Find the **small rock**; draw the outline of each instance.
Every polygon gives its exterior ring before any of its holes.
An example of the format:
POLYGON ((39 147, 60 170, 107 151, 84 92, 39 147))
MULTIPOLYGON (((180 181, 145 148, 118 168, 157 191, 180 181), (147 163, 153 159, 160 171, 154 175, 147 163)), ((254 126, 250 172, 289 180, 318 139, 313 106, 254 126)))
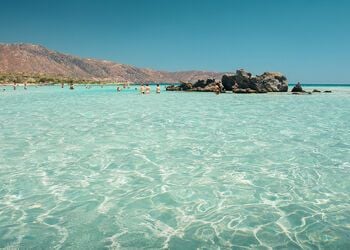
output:
POLYGON ((293 88, 291 91, 292 92, 303 92, 302 86, 301 85, 299 81, 293 88))

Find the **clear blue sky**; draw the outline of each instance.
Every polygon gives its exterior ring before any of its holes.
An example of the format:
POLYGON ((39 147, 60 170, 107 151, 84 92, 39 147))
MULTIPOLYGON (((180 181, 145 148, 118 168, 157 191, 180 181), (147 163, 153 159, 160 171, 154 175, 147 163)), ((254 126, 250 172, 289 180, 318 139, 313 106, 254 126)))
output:
POLYGON ((231 71, 243 67, 257 75, 265 71, 280 71, 286 74, 291 82, 298 81, 313 83, 322 82, 342 83, 350 81, 350 1, 342 0, 214 0, 113 0, 94 1, 84 0, 0 0, 0 41, 5 43, 20 42, 40 44, 49 48, 78 56, 105 59, 138 66, 171 71, 188 70, 231 71))

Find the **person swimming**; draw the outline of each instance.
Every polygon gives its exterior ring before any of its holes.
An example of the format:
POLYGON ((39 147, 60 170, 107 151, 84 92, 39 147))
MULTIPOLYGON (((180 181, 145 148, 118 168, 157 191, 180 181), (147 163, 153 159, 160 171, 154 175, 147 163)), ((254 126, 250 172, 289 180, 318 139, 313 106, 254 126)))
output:
POLYGON ((141 84, 140 90, 141 94, 145 94, 145 88, 143 84, 141 84))
POLYGON ((161 85, 157 84, 156 91, 157 94, 160 94, 161 90, 160 86, 161 85))
POLYGON ((147 83, 146 85, 146 89, 145 87, 146 94, 150 94, 150 87, 147 83))

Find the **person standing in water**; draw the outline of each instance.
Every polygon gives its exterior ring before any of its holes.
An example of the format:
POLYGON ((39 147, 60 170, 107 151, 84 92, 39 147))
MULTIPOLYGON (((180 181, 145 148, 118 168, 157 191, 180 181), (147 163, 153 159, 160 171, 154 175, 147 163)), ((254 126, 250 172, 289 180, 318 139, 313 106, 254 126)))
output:
POLYGON ((16 90, 16 83, 13 84, 13 89, 16 90))
POLYGON ((27 83, 24 83, 24 90, 27 90, 27 83))
POLYGON ((64 88, 64 83, 61 83, 61 88, 64 88))
POLYGON ((150 87, 147 83, 146 85, 146 89, 145 87, 146 94, 150 94, 150 87))
POLYGON ((143 84, 141 84, 140 90, 141 94, 145 94, 145 88, 143 84))
POLYGON ((161 90, 160 86, 161 85, 157 84, 156 91, 157 94, 160 94, 161 90))
POLYGON ((70 83, 70 90, 74 90, 74 86, 73 83, 70 83))

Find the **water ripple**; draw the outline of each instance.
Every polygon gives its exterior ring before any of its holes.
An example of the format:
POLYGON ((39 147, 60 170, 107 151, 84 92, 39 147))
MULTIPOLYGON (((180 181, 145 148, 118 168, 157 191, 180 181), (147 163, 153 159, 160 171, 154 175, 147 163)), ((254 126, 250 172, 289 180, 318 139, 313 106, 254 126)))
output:
POLYGON ((74 92, 54 87, 43 87, 21 92, 6 91, 0 95, 0 248, 83 249, 269 249, 348 249, 350 240, 350 159, 349 148, 350 100, 347 92, 336 92, 328 95, 294 96, 285 94, 259 95, 213 95, 209 93, 164 93, 157 95, 142 96, 130 90, 118 94, 111 88, 91 88, 77 87, 74 92))

